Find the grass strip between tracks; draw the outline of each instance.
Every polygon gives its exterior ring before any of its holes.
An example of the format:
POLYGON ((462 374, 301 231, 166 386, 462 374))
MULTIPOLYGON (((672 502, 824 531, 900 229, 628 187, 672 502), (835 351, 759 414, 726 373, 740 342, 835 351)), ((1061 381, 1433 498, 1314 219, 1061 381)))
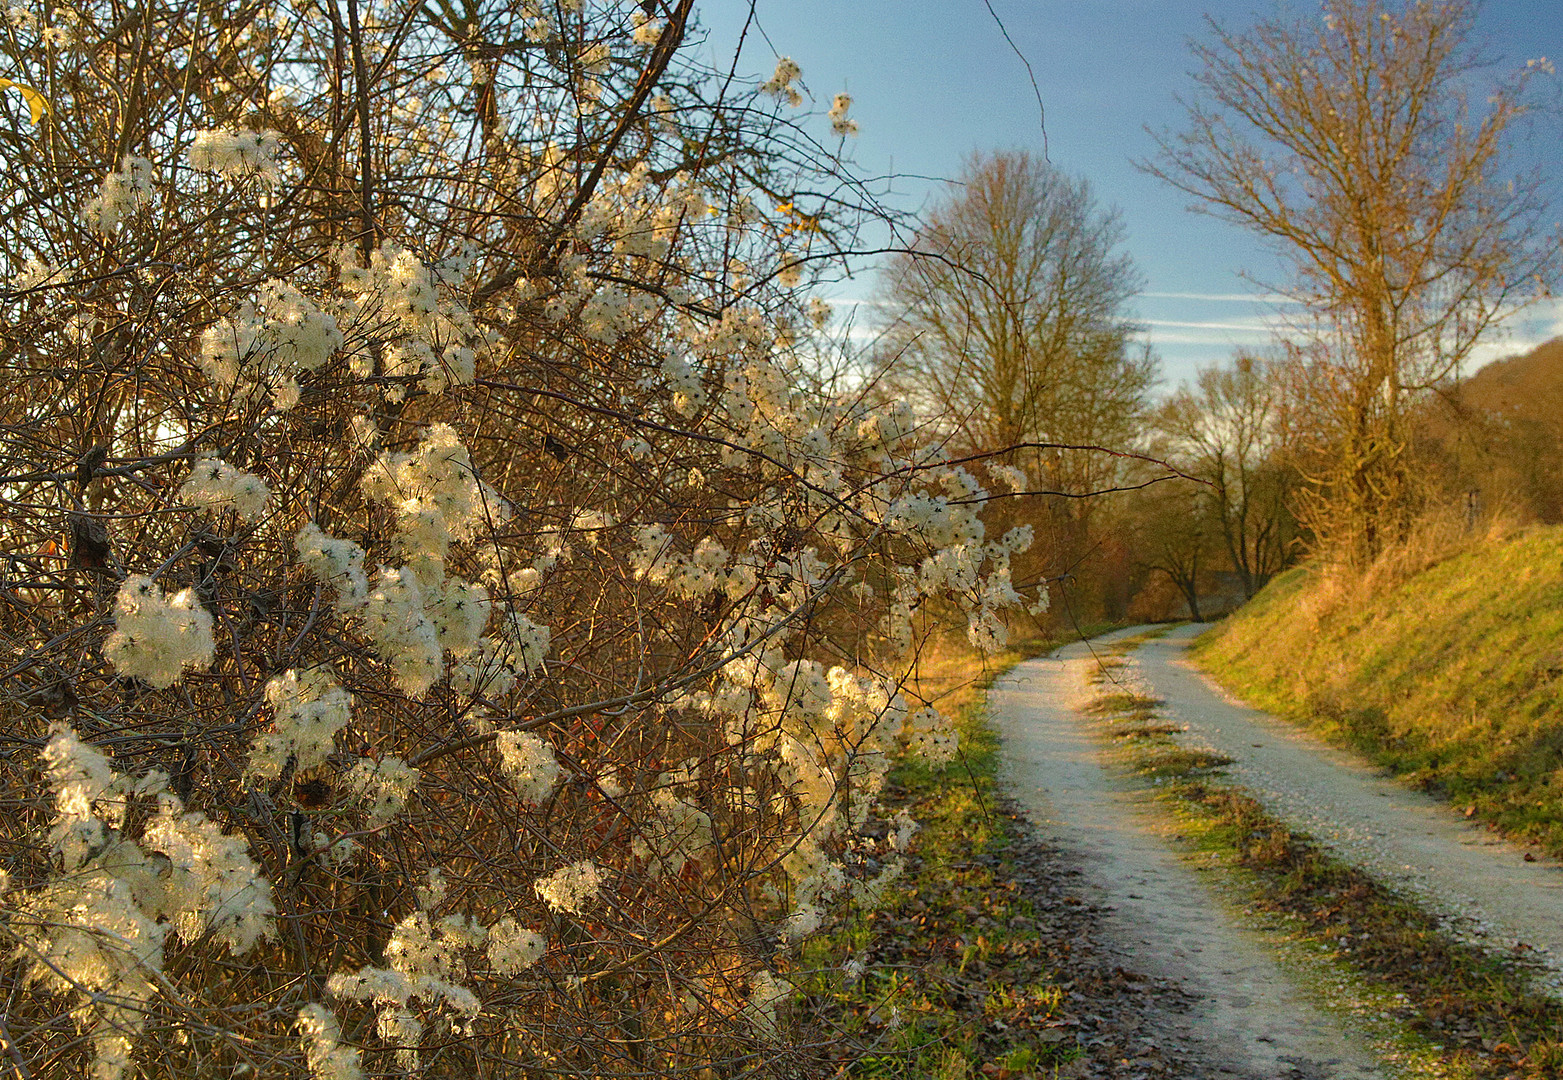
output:
MULTIPOLYGON (((1107 688, 1090 709, 1103 719, 1103 734, 1115 742, 1119 763, 1145 780, 1176 815, 1186 848, 1230 872, 1225 876, 1244 906, 1282 924, 1294 943, 1322 954, 1361 982, 1382 1009, 1374 1019, 1393 1022, 1389 1040, 1426 1075, 1537 1080, 1563 1075, 1563 1004, 1541 992, 1523 955, 1503 953, 1461 939, 1434 914, 1369 874, 1332 856, 1320 843, 1271 814, 1244 789, 1223 779, 1221 770, 1231 760, 1218 753, 1179 745, 1174 736, 1182 729, 1158 714, 1159 701, 1113 684, 1112 672, 1149 634, 1109 645, 1093 680, 1107 688)), ((1386 1036, 1382 1022, 1374 1035, 1386 1036)))

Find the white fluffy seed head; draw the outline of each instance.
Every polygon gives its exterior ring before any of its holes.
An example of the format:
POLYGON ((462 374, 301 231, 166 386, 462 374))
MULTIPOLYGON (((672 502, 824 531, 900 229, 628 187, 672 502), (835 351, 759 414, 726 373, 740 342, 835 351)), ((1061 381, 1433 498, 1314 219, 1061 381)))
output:
POLYGON ((189 668, 205 668, 215 656, 212 615, 202 607, 193 589, 186 588, 169 598, 155 582, 143 575, 130 575, 121 586, 115 604, 115 630, 104 640, 103 651, 122 676, 138 678, 158 689, 169 687, 189 668))

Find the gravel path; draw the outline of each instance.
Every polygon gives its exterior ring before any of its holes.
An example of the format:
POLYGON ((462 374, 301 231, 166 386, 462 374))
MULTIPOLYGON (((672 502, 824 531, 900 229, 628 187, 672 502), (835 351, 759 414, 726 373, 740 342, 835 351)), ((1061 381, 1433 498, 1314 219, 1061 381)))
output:
POLYGON ((1004 739, 1005 779, 1015 798, 1027 809, 1040 832, 1081 853, 1086 885, 1110 908, 1103 925, 1126 965, 1181 984, 1192 1001, 1187 1033, 1206 1047, 1215 1075, 1282 1080, 1348 1080, 1382 1076, 1366 1046, 1292 987, 1258 935, 1238 925, 1201 873, 1181 859, 1161 836, 1159 820, 1129 783, 1099 765, 1098 746, 1072 705, 1082 702, 1090 651, 1078 644, 1046 658, 1024 662, 993 686, 989 699, 993 722, 1004 739))
POLYGON ((1229 778, 1245 787, 1271 811, 1385 882, 1400 885, 1460 930, 1506 945, 1520 942, 1537 950, 1554 973, 1554 988, 1563 969, 1563 865, 1526 852, 1461 817, 1454 808, 1394 781, 1353 755, 1330 747, 1288 723, 1238 703, 1185 661, 1186 644, 1205 627, 1189 626, 1143 645, 1130 656, 1130 667, 1117 676, 1140 681, 1166 705, 1159 711, 1171 722, 1188 726, 1178 740, 1191 747, 1204 746, 1233 758, 1229 778))

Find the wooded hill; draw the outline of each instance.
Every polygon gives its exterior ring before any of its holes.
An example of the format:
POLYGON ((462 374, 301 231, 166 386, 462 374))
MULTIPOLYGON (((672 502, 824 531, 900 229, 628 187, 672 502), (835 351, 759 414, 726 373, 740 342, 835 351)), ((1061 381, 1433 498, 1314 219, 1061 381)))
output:
POLYGON ((1448 481, 1475 492, 1483 510, 1504 510, 1520 518, 1548 523, 1563 523, 1563 339, 1553 339, 1524 354, 1491 363, 1460 383, 1442 391, 1428 411, 1423 430, 1429 459, 1440 464, 1448 481))

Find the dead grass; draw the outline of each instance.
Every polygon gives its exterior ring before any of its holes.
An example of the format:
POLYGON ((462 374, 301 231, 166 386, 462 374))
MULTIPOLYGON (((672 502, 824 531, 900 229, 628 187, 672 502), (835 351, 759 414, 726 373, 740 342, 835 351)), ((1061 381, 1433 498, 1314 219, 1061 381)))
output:
POLYGON ((1184 730, 1184 726, 1162 722, 1155 722, 1151 720, 1137 721, 1131 716, 1131 722, 1109 729, 1109 736, 1116 739, 1148 738, 1175 734, 1184 730))
POLYGON ((1098 715, 1115 715, 1121 713, 1152 710, 1163 704, 1161 699, 1131 691, 1121 691, 1104 695, 1094 699, 1085 707, 1085 711, 1098 715))
POLYGON ((1493 548, 1523 531, 1515 518, 1503 510, 1489 516, 1472 527, 1462 506, 1448 505, 1428 511, 1401 542, 1385 550, 1368 568, 1360 569, 1330 564, 1316 564, 1312 569, 1313 583, 1299 609, 1318 625, 1371 604, 1377 598, 1443 562, 1493 548))

